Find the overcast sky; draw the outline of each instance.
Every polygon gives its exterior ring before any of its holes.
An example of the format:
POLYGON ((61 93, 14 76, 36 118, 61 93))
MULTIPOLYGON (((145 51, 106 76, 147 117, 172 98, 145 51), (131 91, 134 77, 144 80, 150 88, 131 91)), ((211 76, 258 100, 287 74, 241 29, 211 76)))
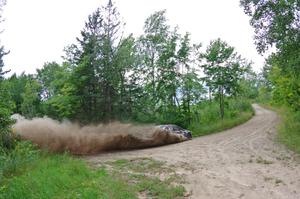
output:
MULTIPOLYGON (((4 14, 5 22, 0 25, 4 30, 1 36, 1 42, 10 53, 5 58, 5 69, 9 69, 20 74, 23 70, 27 73, 34 73, 37 68, 41 68, 45 62, 56 61, 61 63, 64 47, 75 42, 75 38, 79 36, 82 29, 87 18, 97 7, 107 3, 107 0, 16 0, 7 0, 7 4, 4 8, 4 14)), ((243 12, 242 8, 239 7, 239 0, 150 0, 116 0, 115 3, 123 19, 126 23, 125 30, 126 33, 132 33, 137 36, 142 33, 144 21, 152 13, 159 10, 166 9, 170 25, 174 26, 178 24, 180 33, 191 32, 192 42, 197 43, 201 42, 205 46, 213 39, 220 38, 226 41, 232 46, 244 57, 254 62, 254 68, 257 72, 262 67, 264 60, 256 51, 253 41, 254 30, 249 24, 249 19, 243 12)))

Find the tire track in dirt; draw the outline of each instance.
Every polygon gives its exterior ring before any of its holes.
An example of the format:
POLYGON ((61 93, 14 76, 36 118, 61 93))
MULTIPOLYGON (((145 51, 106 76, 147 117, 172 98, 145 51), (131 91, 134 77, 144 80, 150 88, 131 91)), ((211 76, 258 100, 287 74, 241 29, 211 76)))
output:
POLYGON ((281 199, 295 199, 300 198, 300 161, 298 156, 280 144, 276 142, 276 126, 280 120, 274 112, 265 109, 257 105, 253 105, 256 115, 250 120, 244 124, 229 130, 219 133, 201 137, 182 143, 155 148, 141 150, 106 153, 95 156, 84 157, 89 162, 96 165, 104 161, 120 159, 130 159, 142 157, 149 157, 163 161, 170 165, 180 174, 185 173, 186 189, 192 194, 186 198, 229 198, 264 199, 268 198, 281 199))

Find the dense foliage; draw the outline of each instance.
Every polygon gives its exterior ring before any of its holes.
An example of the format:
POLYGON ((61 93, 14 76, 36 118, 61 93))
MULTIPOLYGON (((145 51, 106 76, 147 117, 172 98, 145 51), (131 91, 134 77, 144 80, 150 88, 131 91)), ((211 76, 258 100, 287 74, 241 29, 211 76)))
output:
POLYGON ((265 84, 266 90, 272 91, 273 102, 277 104, 285 105, 290 107, 296 111, 300 111, 300 29, 300 3, 296 0, 285 1, 279 0, 274 1, 252 0, 242 0, 241 3, 245 11, 251 18, 250 24, 255 28, 255 39, 258 51, 262 53, 272 46, 276 48, 276 51, 269 57, 263 72, 264 78, 266 79, 265 84))
MULTIPOLYGON (((0 46, 0 152, 14 148, 14 144, 15 146, 13 135, 11 134, 10 125, 11 125, 13 121, 9 118, 12 113, 12 109, 14 108, 14 104, 11 99, 10 92, 10 90, 5 86, 4 79, 4 75, 10 71, 5 71, 3 70, 4 64, 3 57, 8 53, 4 48, 4 46, 0 46)), ((1 0, 0 3, 0 23, 3 19, 2 18, 2 9, 6 2, 5 0, 1 0)))
POLYGON ((9 97, 14 106, 10 110, 15 113, 19 113, 29 118, 46 115, 59 120, 67 119, 84 123, 108 122, 114 120, 159 123, 174 123, 187 128, 197 116, 197 112, 194 107, 207 101, 209 97, 212 103, 218 99, 220 110, 219 118, 223 119, 225 112, 225 98, 246 96, 247 90, 242 90, 242 85, 249 83, 247 76, 250 72, 249 64, 236 53, 235 49, 220 39, 213 41, 204 53, 200 44, 191 44, 189 32, 183 35, 178 33, 178 28, 171 27, 168 23, 165 10, 155 12, 145 20, 143 34, 136 38, 131 35, 123 35, 124 24, 121 20, 119 13, 113 3, 109 1, 107 5, 99 8, 89 16, 76 43, 68 45, 65 49, 64 62, 61 64, 54 62, 47 63, 33 75, 20 74, 20 76, 14 75, 3 80, 5 87, 9 92, 9 97))
POLYGON ((219 100, 220 112, 221 118, 224 118, 224 101, 225 95, 237 95, 239 90, 240 85, 239 84, 241 79, 243 79, 243 75, 249 70, 249 65, 239 56, 234 52, 234 48, 230 46, 225 42, 218 39, 211 42, 206 51, 206 52, 201 55, 205 60, 206 64, 201 66, 204 68, 204 73, 206 76, 206 81, 209 88, 209 96, 213 92, 215 92, 217 97, 219 100))
POLYGON ((283 107, 283 111, 279 112, 283 115, 283 124, 281 125, 279 137, 287 146, 299 152, 300 140, 300 122, 299 118, 300 106, 300 13, 300 2, 297 0, 290 0, 286 1, 280 0, 241 0, 241 5, 244 9, 245 13, 249 15, 251 18, 250 24, 255 28, 255 41, 259 52, 264 53, 268 48, 273 47, 275 50, 268 58, 265 66, 259 79, 260 84, 259 95, 259 99, 263 102, 283 107))
POLYGON ((245 98, 226 98, 224 101, 224 112, 223 119, 220 119, 220 111, 219 102, 215 101, 214 102, 206 101, 201 103, 196 106, 193 106, 193 111, 197 114, 194 116, 189 128, 193 133, 193 137, 205 135, 215 132, 217 132, 231 128, 247 121, 253 116, 254 112, 252 108, 251 104, 249 100, 245 98))

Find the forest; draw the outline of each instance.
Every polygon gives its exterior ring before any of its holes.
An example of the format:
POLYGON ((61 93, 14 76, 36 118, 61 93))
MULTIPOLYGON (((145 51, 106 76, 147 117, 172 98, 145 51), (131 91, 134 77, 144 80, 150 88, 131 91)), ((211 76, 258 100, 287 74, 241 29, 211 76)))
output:
POLYGON ((186 127, 199 118, 200 111, 197 106, 208 101, 218 101, 220 107, 219 116, 224 119, 224 110, 227 105, 227 99, 241 97, 256 97, 255 73, 251 71, 251 63, 244 59, 228 44, 220 39, 212 40, 207 49, 202 49, 201 43, 191 45, 189 32, 181 36, 178 32, 178 27, 169 27, 165 10, 155 12, 145 20, 144 33, 136 39, 131 35, 123 35, 124 24, 121 20, 116 7, 110 2, 104 7, 99 8, 89 16, 76 43, 68 45, 65 49, 64 62, 60 64, 53 62, 47 63, 33 74, 10 75, 1 82, 6 104, 12 104, 7 109, 30 118, 46 115, 57 120, 67 119, 84 123, 108 122, 113 120, 178 124, 186 127))
MULTIPOLYGON (((165 10, 155 12, 145 20, 144 33, 136 39, 131 35, 124 35, 124 25, 115 6, 110 2, 104 7, 99 8, 89 16, 81 32, 77 39, 77 43, 71 44, 65 48, 64 61, 61 65, 54 62, 45 63, 41 69, 37 69, 35 74, 14 74, 9 77, 4 78, 5 71, 2 71, 2 92, 5 103, 3 107, 9 114, 18 113, 28 118, 47 116, 58 120, 67 119, 85 124, 90 123, 107 122, 116 120, 146 123, 173 123, 187 127, 194 121, 199 120, 201 113, 201 104, 219 102, 219 116, 223 120, 229 99, 255 98, 258 94, 255 82, 256 75, 251 69, 251 63, 241 57, 233 47, 220 39, 212 40, 205 50, 200 44, 191 44, 189 32, 181 36, 178 32, 178 27, 169 27, 165 10)), ((6 51, 2 48, 3 57, 6 51)))
MULTIPOLYGON (((239 5, 250 18, 250 24, 255 30, 254 42, 260 55, 264 55, 271 50, 272 54, 268 56, 261 72, 257 73, 251 68, 252 62, 242 57, 233 46, 219 38, 211 41, 207 47, 200 43, 191 43, 191 33, 180 34, 179 27, 173 27, 168 24, 167 10, 156 11, 145 19, 143 32, 140 36, 124 35, 126 26, 115 4, 110 0, 107 4, 96 9, 87 19, 74 43, 64 47, 63 63, 47 62, 33 74, 8 75, 9 71, 4 71, 4 58, 10 51, 2 45, 0 49, 0 157, 4 160, 0 164, 0 192, 3 184, 2 180, 23 172, 16 165, 28 165, 28 158, 37 158, 35 153, 31 156, 34 147, 19 140, 11 130, 11 126, 14 122, 9 116, 17 113, 29 119, 46 116, 60 121, 67 120, 84 125, 88 124, 109 123, 115 121, 126 123, 176 124, 192 131, 194 137, 230 128, 251 118, 254 113, 251 104, 258 103, 278 111, 283 120, 279 128, 279 139, 291 149, 300 153, 300 11, 300 2, 296 0, 285 1, 241 0, 239 5), (24 151, 17 147, 24 147, 24 151)), ((1 9, 5 9, 5 1, 1 0, 1 9)))

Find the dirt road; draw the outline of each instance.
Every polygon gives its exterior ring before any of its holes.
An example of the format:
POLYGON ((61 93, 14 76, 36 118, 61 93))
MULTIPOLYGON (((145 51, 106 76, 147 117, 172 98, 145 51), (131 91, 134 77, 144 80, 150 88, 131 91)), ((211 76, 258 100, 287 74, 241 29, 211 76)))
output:
POLYGON ((276 141, 275 137, 276 133, 276 126, 279 120, 277 116, 274 112, 264 109, 257 105, 253 105, 256 111, 256 115, 249 121, 242 125, 223 132, 198 138, 182 143, 161 147, 141 150, 102 154, 97 156, 88 157, 87 160, 92 163, 115 159, 128 159, 140 157, 151 157, 157 160, 166 161, 167 164, 174 165, 176 172, 180 174, 185 174, 186 185, 184 185, 190 194, 189 198, 201 199, 212 198, 232 198, 267 199, 272 198, 277 199, 296 199, 300 198, 300 161, 298 156, 288 150, 276 141))

